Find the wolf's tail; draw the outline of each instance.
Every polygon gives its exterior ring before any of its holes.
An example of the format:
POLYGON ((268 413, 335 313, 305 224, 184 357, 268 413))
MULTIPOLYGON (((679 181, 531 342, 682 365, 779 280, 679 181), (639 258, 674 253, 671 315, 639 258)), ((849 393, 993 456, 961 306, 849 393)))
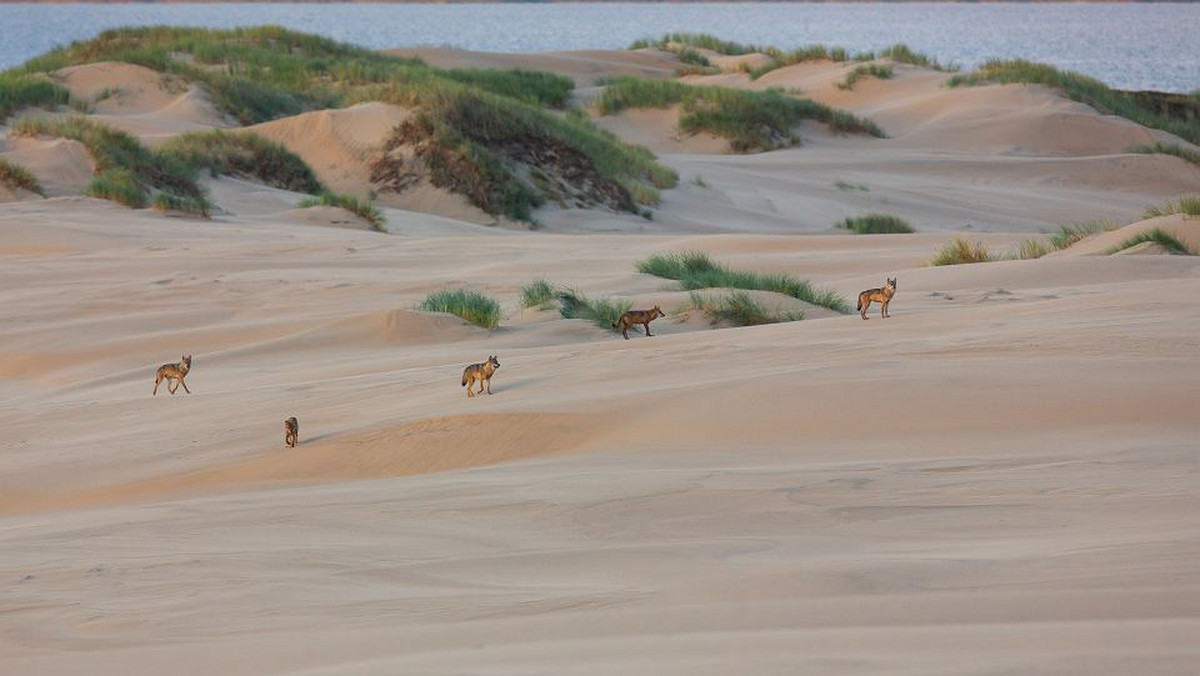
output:
POLYGON ((461 384, 462 386, 466 386, 468 381, 467 372, 464 371, 461 384))
POLYGON ((856 311, 861 311, 862 307, 862 296, 860 295, 857 302, 856 311))

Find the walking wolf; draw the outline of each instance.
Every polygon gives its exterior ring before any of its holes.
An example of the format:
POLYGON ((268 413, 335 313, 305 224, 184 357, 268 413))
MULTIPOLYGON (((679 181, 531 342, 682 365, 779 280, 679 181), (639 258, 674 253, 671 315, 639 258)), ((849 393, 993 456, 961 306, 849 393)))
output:
POLYGON ((885 318, 889 317, 888 307, 891 299, 894 295, 896 291, 896 279, 888 278, 884 287, 865 290, 859 294, 857 310, 858 309, 863 320, 868 320, 867 311, 872 301, 881 303, 881 318, 885 318))
POLYGON ((665 317, 666 315, 657 304, 651 310, 631 310, 624 313, 613 325, 614 329, 620 329, 624 338, 628 340, 628 330, 635 325, 643 325, 645 333, 647 337, 652 337, 649 327, 650 322, 659 317, 665 317))
POLYGON ((501 366, 496 356, 489 356, 486 362, 469 365, 464 371, 462 379, 462 385, 467 387, 467 396, 472 398, 475 394, 485 392, 485 387, 488 394, 492 394, 490 387, 490 381, 493 374, 501 366), (473 392, 474 381, 479 381, 479 392, 473 392))
POLYGON ((170 394, 174 394, 180 385, 184 386, 185 392, 190 394, 190 390, 187 387, 184 378, 190 370, 192 359, 191 355, 181 356, 181 362, 165 364, 157 368, 153 395, 156 395, 159 385, 163 380, 167 380, 167 388, 170 394))

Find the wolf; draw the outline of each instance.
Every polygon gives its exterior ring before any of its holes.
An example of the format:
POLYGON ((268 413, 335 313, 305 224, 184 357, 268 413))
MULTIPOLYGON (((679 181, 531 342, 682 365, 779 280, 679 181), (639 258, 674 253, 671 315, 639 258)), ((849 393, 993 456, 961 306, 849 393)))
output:
POLYGON ((874 288, 863 291, 859 295, 857 308, 863 320, 868 320, 867 311, 870 305, 874 301, 879 302, 881 306, 881 318, 886 318, 890 316, 888 310, 889 303, 896 291, 896 279, 888 278, 884 287, 880 288, 874 288))
POLYGON ((485 385, 487 394, 492 394, 490 387, 490 381, 493 374, 500 366, 497 356, 489 356, 485 362, 469 365, 464 371, 462 379, 462 386, 467 386, 467 396, 472 397, 485 391, 485 385), (474 381, 479 381, 479 392, 473 392, 474 381))
POLYGON ((285 445, 294 448, 298 443, 298 419, 294 416, 287 419, 283 422, 285 445))
POLYGON ((156 372, 153 395, 156 395, 159 385, 163 380, 167 380, 167 388, 170 394, 174 394, 180 385, 184 386, 185 392, 190 394, 190 390, 187 387, 184 378, 190 370, 192 359, 192 355, 186 355, 181 357, 181 361, 177 363, 173 363, 165 364, 159 367, 156 372))
POLYGON ((631 310, 624 313, 613 325, 614 329, 620 329, 624 338, 629 340, 628 330, 635 325, 639 324, 644 326, 644 330, 647 337, 652 337, 649 327, 650 322, 659 317, 666 317, 666 314, 660 309, 659 305, 655 305, 651 310, 631 310))

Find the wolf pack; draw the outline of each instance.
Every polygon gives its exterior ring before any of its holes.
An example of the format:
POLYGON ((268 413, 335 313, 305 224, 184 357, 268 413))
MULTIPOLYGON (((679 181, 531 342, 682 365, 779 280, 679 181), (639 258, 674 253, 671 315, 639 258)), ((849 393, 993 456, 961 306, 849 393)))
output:
MULTIPOLYGON (((468 399, 483 394, 491 395, 491 378, 501 366, 497 356, 490 354, 485 361, 468 365, 463 372, 460 386, 465 387, 468 399)), ((179 362, 164 364, 156 370, 154 388, 151 396, 156 395, 160 385, 165 381, 165 389, 173 396, 180 386, 190 395, 185 379, 192 366, 192 355, 183 355, 179 362)), ((862 319, 868 320, 867 311, 872 303, 879 303, 881 318, 889 318, 889 304, 896 291, 896 278, 887 278, 884 286, 865 290, 859 294, 856 308, 862 319)), ((652 337, 649 324, 658 318, 667 316, 657 304, 650 309, 625 311, 612 326, 621 333, 625 340, 629 339, 629 329, 641 326, 646 337, 652 337)), ((291 449, 299 444, 299 423, 294 415, 283 422, 284 444, 291 449)))

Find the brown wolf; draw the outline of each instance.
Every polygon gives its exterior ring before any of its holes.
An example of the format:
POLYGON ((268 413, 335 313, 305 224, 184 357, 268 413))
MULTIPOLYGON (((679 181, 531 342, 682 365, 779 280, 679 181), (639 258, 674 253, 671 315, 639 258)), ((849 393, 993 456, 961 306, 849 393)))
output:
POLYGON ((467 387, 467 396, 472 398, 475 394, 485 392, 485 387, 488 394, 492 394, 490 388, 490 381, 493 374, 501 366, 496 356, 489 356, 486 362, 469 365, 464 371, 462 379, 462 385, 467 387), (472 392, 475 380, 480 382, 478 392, 472 392))
POLYGON ((872 301, 880 302, 881 308, 881 318, 886 318, 890 316, 888 310, 889 303, 896 291, 896 279, 888 278, 884 287, 880 288, 874 288, 863 291, 859 295, 857 308, 860 312, 862 319, 867 320, 867 311, 872 301))
POLYGON ((620 329, 624 338, 629 340, 628 331, 631 327, 639 324, 644 326, 644 331, 647 337, 652 337, 649 327, 651 321, 659 317, 667 317, 657 304, 651 310, 631 310, 624 313, 613 325, 614 329, 620 329))
POLYGON ((298 423, 297 418, 293 416, 285 420, 283 424, 285 443, 288 447, 295 447, 298 443, 298 423))
POLYGON ((187 387, 184 378, 190 370, 192 359, 191 355, 181 356, 181 362, 165 364, 157 368, 153 395, 156 395, 159 384, 165 379, 167 382, 167 388, 170 394, 174 394, 180 385, 184 386, 185 392, 190 394, 190 390, 187 387))

